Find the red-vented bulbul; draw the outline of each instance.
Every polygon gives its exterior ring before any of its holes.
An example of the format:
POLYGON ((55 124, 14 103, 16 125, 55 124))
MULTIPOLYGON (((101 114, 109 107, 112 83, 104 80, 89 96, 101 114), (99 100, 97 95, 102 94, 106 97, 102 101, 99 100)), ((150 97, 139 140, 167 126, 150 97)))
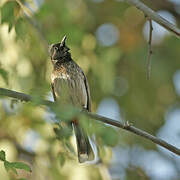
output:
MULTIPOLYGON (((56 44, 52 44, 49 49, 49 51, 51 59, 53 66, 53 70, 51 76, 51 80, 52 90, 55 102, 57 100, 59 101, 63 104, 71 104, 77 107, 82 109, 86 109, 87 111, 91 111, 91 104, 90 93, 88 84, 87 79, 84 73, 80 67, 72 60, 71 55, 69 51, 70 49, 66 46, 65 41, 66 41, 66 37, 65 35, 61 42, 56 44)), ((87 135, 83 128, 79 125, 78 121, 71 121, 72 125, 73 125, 76 138, 77 146, 78 158, 80 163, 82 163, 89 160, 93 160, 94 158, 94 154, 87 135)))

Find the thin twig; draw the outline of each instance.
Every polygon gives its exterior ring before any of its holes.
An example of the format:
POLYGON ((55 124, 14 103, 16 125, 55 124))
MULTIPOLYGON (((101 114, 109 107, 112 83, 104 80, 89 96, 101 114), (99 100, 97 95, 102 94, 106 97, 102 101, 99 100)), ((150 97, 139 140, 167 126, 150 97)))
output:
POLYGON ((149 39, 148 44, 149 48, 148 46, 148 51, 147 66, 147 79, 150 79, 151 71, 151 63, 152 49, 152 30, 153 32, 152 20, 151 19, 147 20, 149 21, 149 39))
POLYGON ((173 33, 179 38, 180 38, 180 29, 178 28, 174 25, 162 17, 154 11, 141 2, 142 1, 136 0, 125 0, 123 1, 129 3, 129 4, 134 6, 140 10, 145 14, 151 19, 155 21, 155 22, 159 24, 169 31, 173 33))
MULTIPOLYGON (((146 139, 148 139, 156 144, 157 144, 178 155, 180 155, 180 149, 170 144, 165 141, 158 138, 146 132, 135 127, 128 123, 124 124, 118 121, 92 113, 83 111, 82 113, 83 113, 91 118, 111 125, 116 127, 121 128, 128 131, 145 138, 146 139)), ((6 89, 2 88, 0 88, 0 96, 6 96, 15 98, 21 100, 28 101, 32 101, 33 103, 33 98, 29 95, 6 89)), ((51 106, 55 106, 56 104, 56 103, 49 101, 45 100, 43 100, 42 99, 41 104, 51 106)))
POLYGON ((19 5, 21 8, 22 10, 23 8, 24 13, 27 14, 27 15, 32 17, 33 15, 32 11, 19 0, 16 0, 16 1, 19 5))

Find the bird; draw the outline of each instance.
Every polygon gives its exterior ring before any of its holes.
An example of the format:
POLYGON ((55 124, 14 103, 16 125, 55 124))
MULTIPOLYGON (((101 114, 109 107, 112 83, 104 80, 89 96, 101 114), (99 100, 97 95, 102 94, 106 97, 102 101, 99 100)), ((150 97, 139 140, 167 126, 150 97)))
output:
MULTIPOLYGON (((70 104, 83 110, 91 111, 91 100, 89 87, 87 79, 82 69, 75 62, 71 57, 70 49, 66 45, 66 41, 67 37, 65 35, 60 42, 55 44, 50 45, 49 50, 51 61, 53 66, 53 70, 51 74, 51 84, 52 92, 54 99, 54 101, 58 101, 62 104, 70 104)), ((94 158, 94 153, 87 133, 80 125, 77 119, 70 121, 74 130, 75 135, 76 139, 77 149, 79 163, 83 163, 87 161, 92 161, 94 158)))

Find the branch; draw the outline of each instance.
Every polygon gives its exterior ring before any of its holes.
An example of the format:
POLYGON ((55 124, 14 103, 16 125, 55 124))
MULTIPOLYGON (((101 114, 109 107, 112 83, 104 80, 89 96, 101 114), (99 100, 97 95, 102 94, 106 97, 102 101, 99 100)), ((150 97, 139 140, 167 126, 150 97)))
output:
POLYGON ((174 25, 159 15, 154 11, 138 0, 125 0, 123 1, 129 3, 129 4, 134 6, 139 9, 147 16, 151 19, 155 21, 155 22, 159 24, 169 31, 173 33, 179 38, 180 38, 180 29, 178 28, 174 25))
POLYGON ((147 6, 150 5, 152 9, 159 10, 164 10, 169 11, 172 15, 176 17, 177 21, 179 21, 180 19, 180 15, 177 11, 175 3, 172 2, 174 1, 166 0, 157 0, 159 1, 155 0, 141 0, 145 2, 146 2, 147 6))
MULTIPOLYGON (((165 141, 158 138, 148 133, 133 126, 128 123, 124 124, 118 121, 105 117, 92 113, 83 111, 82 113, 83 113, 89 117, 98 121, 100 121, 107 124, 123 129, 133 133, 146 139, 148 139, 156 144, 157 144, 178 155, 180 155, 180 149, 170 144, 165 141)), ((32 101, 33 103, 33 97, 30 96, 23 93, 21 93, 14 91, 2 88, 0 88, 0 96, 6 96, 18 99, 22 101, 32 101)), ((44 105, 53 106, 57 104, 55 103, 50 101, 44 100, 42 100, 41 104, 44 105)))
POLYGON ((152 30, 153 32, 152 20, 151 19, 147 20, 149 21, 149 39, 148 43, 149 47, 148 51, 147 66, 147 79, 150 79, 151 71, 151 63, 152 49, 152 30))

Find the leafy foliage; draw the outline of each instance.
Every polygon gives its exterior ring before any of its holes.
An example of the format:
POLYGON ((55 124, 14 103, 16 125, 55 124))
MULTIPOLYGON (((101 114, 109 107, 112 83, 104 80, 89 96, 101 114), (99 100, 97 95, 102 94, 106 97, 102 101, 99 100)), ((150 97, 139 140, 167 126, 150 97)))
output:
POLYGON ((11 170, 12 171, 16 174, 17 174, 16 168, 9 162, 8 161, 4 161, 4 166, 7 172, 11 170))
POLYGON ((20 8, 19 4, 15 1, 7 1, 1 8, 1 21, 2 25, 4 23, 8 23, 9 27, 9 32, 10 32, 17 19, 19 14, 20 8))
POLYGON ((17 169, 22 169, 28 172, 31 172, 31 168, 26 164, 21 162, 13 162, 12 161, 11 166, 17 169))
POLYGON ((18 174, 17 171, 17 169, 21 169, 27 171, 27 172, 31 172, 31 168, 29 167, 30 166, 22 162, 10 162, 6 160, 6 156, 4 151, 2 149, 0 152, 0 160, 4 162, 4 166, 7 172, 10 171, 15 172, 13 173, 18 174))

